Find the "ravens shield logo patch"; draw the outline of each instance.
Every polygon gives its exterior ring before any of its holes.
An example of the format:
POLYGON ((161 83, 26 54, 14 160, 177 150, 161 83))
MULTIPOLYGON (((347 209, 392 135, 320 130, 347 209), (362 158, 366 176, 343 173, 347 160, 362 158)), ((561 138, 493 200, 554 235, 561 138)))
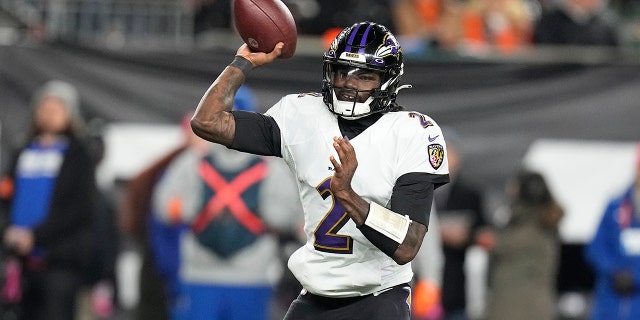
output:
POLYGON ((429 160, 431 165, 435 170, 439 169, 444 159, 444 149, 442 145, 438 144, 432 144, 428 146, 429 160))

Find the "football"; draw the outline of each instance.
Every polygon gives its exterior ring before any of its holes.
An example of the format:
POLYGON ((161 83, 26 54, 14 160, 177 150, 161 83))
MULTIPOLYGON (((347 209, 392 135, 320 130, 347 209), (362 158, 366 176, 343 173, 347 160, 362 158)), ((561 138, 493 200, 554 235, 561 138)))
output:
POLYGON ((282 53, 278 58, 291 58, 295 52, 297 41, 297 30, 294 18, 286 5, 281 0, 234 0, 232 6, 234 22, 237 32, 243 40, 252 50, 266 53, 271 52, 277 43, 282 41, 284 45, 282 53))

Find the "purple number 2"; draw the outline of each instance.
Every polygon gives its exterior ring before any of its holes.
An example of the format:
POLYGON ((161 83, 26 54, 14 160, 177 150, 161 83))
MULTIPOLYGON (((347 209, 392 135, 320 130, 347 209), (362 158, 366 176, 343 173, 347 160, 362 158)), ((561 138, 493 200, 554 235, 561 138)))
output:
POLYGON ((353 251, 353 239, 349 236, 345 235, 341 235, 337 233, 350 219, 342 205, 334 198, 330 188, 331 176, 319 184, 316 188, 322 198, 326 200, 329 198, 332 202, 331 210, 324 217, 317 227, 314 233, 315 237, 314 248, 319 251, 342 254, 351 254, 353 251))

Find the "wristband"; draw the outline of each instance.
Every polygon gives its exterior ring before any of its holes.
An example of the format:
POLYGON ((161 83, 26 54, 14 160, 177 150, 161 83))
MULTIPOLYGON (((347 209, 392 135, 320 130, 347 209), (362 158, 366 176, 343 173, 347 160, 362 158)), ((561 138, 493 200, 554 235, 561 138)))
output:
POLYGON ((373 202, 371 202, 369 212, 364 224, 370 227, 388 237, 398 243, 402 243, 404 240, 408 231, 411 221, 408 216, 403 216, 373 202))
POLYGON ((232 66, 237 68, 241 70, 244 75, 247 75, 249 71, 251 71, 254 67, 252 63, 247 59, 241 56, 235 56, 234 60, 228 66, 232 66))

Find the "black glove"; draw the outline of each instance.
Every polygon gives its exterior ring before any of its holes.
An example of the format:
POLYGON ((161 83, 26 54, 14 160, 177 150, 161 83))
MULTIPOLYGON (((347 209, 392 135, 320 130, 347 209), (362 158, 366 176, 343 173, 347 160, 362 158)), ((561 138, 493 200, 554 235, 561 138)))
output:
POLYGON ((616 292, 617 293, 622 296, 627 296, 632 294, 636 290, 633 276, 631 272, 627 270, 622 270, 614 273, 613 278, 613 287, 616 292))

